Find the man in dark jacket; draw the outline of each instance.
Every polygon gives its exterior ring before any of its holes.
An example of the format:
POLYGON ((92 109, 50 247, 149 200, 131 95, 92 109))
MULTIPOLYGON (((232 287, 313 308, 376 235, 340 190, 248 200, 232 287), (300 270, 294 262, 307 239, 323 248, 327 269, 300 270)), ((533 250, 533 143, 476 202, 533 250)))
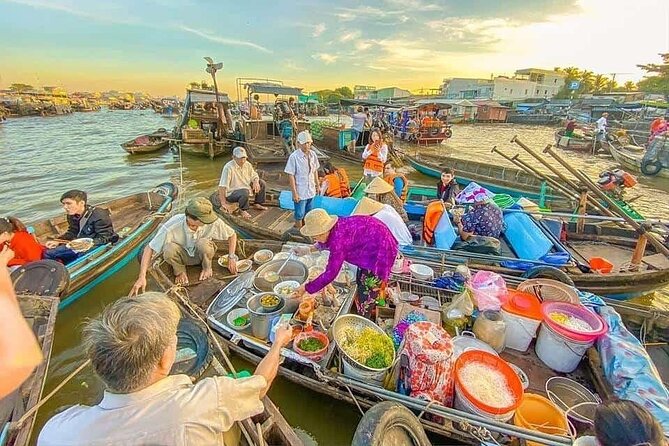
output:
MULTIPOLYGON (((70 190, 62 195, 60 200, 67 215, 68 230, 57 238, 64 240, 72 240, 80 238, 92 238, 94 245, 102 245, 118 241, 119 237, 114 231, 109 210, 87 205, 87 194, 79 190, 70 190)), ((45 258, 59 260, 66 264, 74 260, 86 251, 75 251, 57 241, 49 241, 44 244, 48 249, 45 253, 45 258)))

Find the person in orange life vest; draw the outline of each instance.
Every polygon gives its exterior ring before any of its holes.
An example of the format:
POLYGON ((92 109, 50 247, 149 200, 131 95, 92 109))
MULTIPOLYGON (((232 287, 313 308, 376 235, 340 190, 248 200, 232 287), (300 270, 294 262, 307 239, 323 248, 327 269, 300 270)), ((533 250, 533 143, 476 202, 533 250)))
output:
POLYGON ((404 204, 401 200, 395 193, 393 187, 380 177, 376 177, 367 185, 364 191, 368 197, 381 203, 390 205, 391 207, 395 209, 405 223, 409 221, 407 213, 404 208, 404 204))
POLYGON ((408 180, 403 174, 397 173, 392 163, 389 162, 384 165, 384 180, 389 184, 393 186, 395 194, 398 196, 403 203, 406 202, 407 197, 408 193, 408 180))
POLYGON ((447 208, 441 200, 437 200, 428 204, 424 218, 422 238, 426 246, 432 245, 434 241, 434 232, 440 219, 447 208))
POLYGON ((343 168, 337 168, 329 161, 324 164, 323 169, 324 174, 320 184, 321 195, 337 198, 346 198, 350 196, 351 192, 349 180, 347 173, 343 168))
POLYGON ((380 129, 373 129, 370 133, 370 143, 365 148, 362 154, 362 159, 364 160, 363 171, 365 176, 365 180, 368 184, 373 179, 382 175, 383 173, 383 167, 387 160, 388 156, 388 147, 383 141, 382 135, 380 129))
POLYGON ((43 258, 46 248, 39 243, 32 234, 28 232, 25 226, 17 217, 0 218, 0 246, 6 245, 14 252, 14 256, 8 261, 7 266, 13 269, 12 267, 18 267, 30 262, 41 260, 43 258))

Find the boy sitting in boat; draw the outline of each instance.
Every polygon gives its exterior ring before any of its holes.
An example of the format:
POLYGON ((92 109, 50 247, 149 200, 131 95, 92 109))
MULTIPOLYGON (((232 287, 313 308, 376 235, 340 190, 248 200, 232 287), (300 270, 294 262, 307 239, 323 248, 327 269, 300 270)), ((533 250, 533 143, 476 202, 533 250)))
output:
POLYGON ((114 230, 110 212, 106 209, 88 205, 86 192, 79 190, 70 190, 62 195, 60 200, 67 215, 68 229, 64 234, 58 236, 58 240, 47 241, 45 245, 47 249, 43 258, 60 261, 66 264, 74 260, 86 252, 82 250, 74 250, 67 246, 67 242, 81 238, 89 238, 93 240, 93 246, 97 246, 118 241, 119 237, 114 230))
POLYGON ((144 250, 142 256, 139 276, 129 295, 134 295, 146 289, 146 276, 151 259, 153 255, 162 253, 164 259, 172 268, 175 275, 175 283, 181 285, 188 284, 187 266, 202 265, 202 270, 198 280, 206 280, 213 276, 213 260, 216 250, 213 240, 227 240, 229 244, 229 259, 228 268, 232 274, 237 274, 236 263, 237 258, 234 254, 236 250, 237 240, 236 232, 217 216, 210 201, 202 197, 191 199, 183 213, 175 215, 159 228, 158 232, 144 250))
POLYGON ((183 374, 169 375, 177 353, 177 328, 181 315, 179 308, 165 294, 153 292, 134 297, 119 299, 105 308, 100 316, 87 324, 83 331, 83 339, 87 354, 96 373, 107 387, 102 400, 97 406, 75 405, 50 419, 41 431, 37 444, 41 446, 111 444, 131 446, 136 445, 230 445, 239 444, 241 434, 236 423, 264 411, 263 399, 277 374, 281 348, 291 340, 292 329, 282 326, 278 327, 274 343, 251 377, 235 379, 223 376, 206 377, 194 385, 189 376, 183 374))

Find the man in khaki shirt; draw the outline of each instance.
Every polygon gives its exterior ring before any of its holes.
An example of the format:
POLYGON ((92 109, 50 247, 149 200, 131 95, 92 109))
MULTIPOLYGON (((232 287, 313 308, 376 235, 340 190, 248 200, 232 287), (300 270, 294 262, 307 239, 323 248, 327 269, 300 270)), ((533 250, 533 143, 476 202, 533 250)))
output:
POLYGON ((254 208, 260 210, 267 209, 263 206, 266 196, 266 185, 265 181, 260 179, 257 173, 252 166, 247 160, 247 155, 246 150, 242 147, 236 147, 233 151, 233 159, 228 162, 223 168, 219 184, 218 193, 218 199, 220 203, 212 201, 215 206, 220 206, 221 210, 225 212, 231 212, 232 208, 232 203, 238 203, 242 217, 249 219, 251 216, 248 212, 251 193, 254 195, 254 208))
POLYGON ((275 341, 266 356, 258 365, 252 377, 236 379, 221 376, 206 378, 193 385, 187 375, 168 376, 176 356, 177 340, 177 327, 180 317, 180 309, 162 293, 151 292, 134 297, 122 298, 109 305, 98 318, 90 322, 83 330, 83 339, 87 354, 95 371, 107 388, 100 403, 93 407, 77 405, 57 414, 46 423, 38 438, 37 446, 128 446, 151 445, 171 446, 204 445, 232 446, 239 442, 239 433, 234 423, 262 412, 264 407, 262 400, 277 374, 281 348, 289 342, 292 330, 284 326, 277 329, 275 341))

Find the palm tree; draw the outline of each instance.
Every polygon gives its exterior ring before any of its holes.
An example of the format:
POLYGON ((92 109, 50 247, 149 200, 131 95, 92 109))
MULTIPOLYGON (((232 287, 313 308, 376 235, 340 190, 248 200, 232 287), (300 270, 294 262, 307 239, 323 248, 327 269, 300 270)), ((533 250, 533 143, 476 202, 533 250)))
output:
POLYGON ((566 67, 568 68, 561 69, 561 72, 566 75, 567 79, 570 80, 578 80, 581 76, 581 72, 578 68, 574 67, 566 67))
POLYGON ((588 93, 593 90, 594 80, 595 76, 593 72, 588 70, 583 70, 580 74, 581 87, 580 90, 583 93, 588 93))
POLYGON ((637 88, 636 84, 632 81, 626 81, 623 86, 624 90, 628 92, 635 91, 637 90, 637 88))

